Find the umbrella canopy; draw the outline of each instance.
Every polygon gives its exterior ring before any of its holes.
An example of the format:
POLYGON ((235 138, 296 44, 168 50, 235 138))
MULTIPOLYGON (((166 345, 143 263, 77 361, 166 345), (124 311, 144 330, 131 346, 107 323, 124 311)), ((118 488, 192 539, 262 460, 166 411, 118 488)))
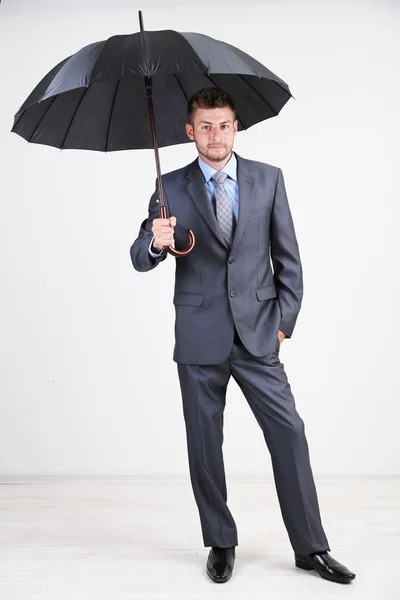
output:
POLYGON ((231 96, 236 106, 239 131, 278 114, 292 95, 287 84, 255 59, 233 46, 200 33, 184 33, 171 30, 143 31, 129 35, 116 35, 106 40, 90 44, 64 60, 51 70, 36 87, 16 114, 12 130, 30 142, 48 145, 63 149, 85 149, 109 152, 118 150, 154 148, 148 112, 148 104, 144 78, 151 78, 158 143, 159 147, 189 142, 185 129, 187 103, 190 96, 201 88, 213 86, 222 88, 231 96))

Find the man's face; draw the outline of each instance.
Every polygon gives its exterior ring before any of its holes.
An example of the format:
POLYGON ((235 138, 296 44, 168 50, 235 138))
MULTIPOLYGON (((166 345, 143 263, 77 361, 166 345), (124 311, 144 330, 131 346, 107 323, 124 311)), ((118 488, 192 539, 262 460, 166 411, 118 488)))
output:
POLYGON ((218 163, 225 161, 232 151, 234 139, 237 132, 238 121, 234 119, 234 112, 228 107, 222 108, 197 108, 192 116, 192 124, 186 124, 186 132, 189 138, 195 142, 198 151, 201 157, 206 159, 211 162, 218 163))

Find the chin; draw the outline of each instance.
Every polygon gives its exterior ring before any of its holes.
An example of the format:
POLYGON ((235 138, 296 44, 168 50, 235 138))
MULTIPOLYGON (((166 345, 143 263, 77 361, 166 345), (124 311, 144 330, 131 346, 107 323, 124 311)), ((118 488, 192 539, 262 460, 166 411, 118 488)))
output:
POLYGON ((209 152, 208 157, 211 160, 225 160, 225 157, 226 159, 230 152, 230 151, 227 152, 224 148, 224 150, 212 152, 209 152))

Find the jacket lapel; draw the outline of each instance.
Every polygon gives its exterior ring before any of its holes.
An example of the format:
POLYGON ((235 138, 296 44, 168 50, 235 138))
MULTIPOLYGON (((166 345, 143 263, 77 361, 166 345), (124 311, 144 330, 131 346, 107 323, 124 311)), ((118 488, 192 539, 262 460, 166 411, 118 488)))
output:
POLYGON ((212 209, 212 206, 208 196, 203 177, 197 159, 189 165, 186 175, 188 180, 187 187, 191 200, 202 217, 218 240, 227 248, 228 247, 223 237, 215 215, 212 209))
POLYGON ((234 235, 231 249, 232 253, 236 250, 243 233, 255 200, 255 196, 254 192, 255 188, 255 178, 249 173, 248 164, 245 160, 235 153, 237 160, 237 171, 239 191, 239 207, 238 220, 234 235))
MULTIPOLYGON (((202 174, 197 159, 189 165, 186 173, 188 193, 196 208, 213 233, 225 248, 228 248, 221 231, 206 190, 202 174)), ((245 160, 235 153, 237 160, 237 168, 239 191, 239 209, 238 220, 235 231, 231 251, 236 248, 243 233, 254 202, 254 195, 255 179, 250 173, 245 160)))

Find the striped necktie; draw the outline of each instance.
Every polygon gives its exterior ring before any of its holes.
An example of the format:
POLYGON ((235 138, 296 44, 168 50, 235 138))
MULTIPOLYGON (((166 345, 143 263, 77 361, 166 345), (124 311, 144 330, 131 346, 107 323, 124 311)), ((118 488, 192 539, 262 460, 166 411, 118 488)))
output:
POLYGON ((233 235, 233 227, 232 204, 224 185, 226 178, 227 180, 228 175, 222 171, 218 171, 210 178, 216 182, 216 216, 223 236, 229 248, 231 247, 233 235))

